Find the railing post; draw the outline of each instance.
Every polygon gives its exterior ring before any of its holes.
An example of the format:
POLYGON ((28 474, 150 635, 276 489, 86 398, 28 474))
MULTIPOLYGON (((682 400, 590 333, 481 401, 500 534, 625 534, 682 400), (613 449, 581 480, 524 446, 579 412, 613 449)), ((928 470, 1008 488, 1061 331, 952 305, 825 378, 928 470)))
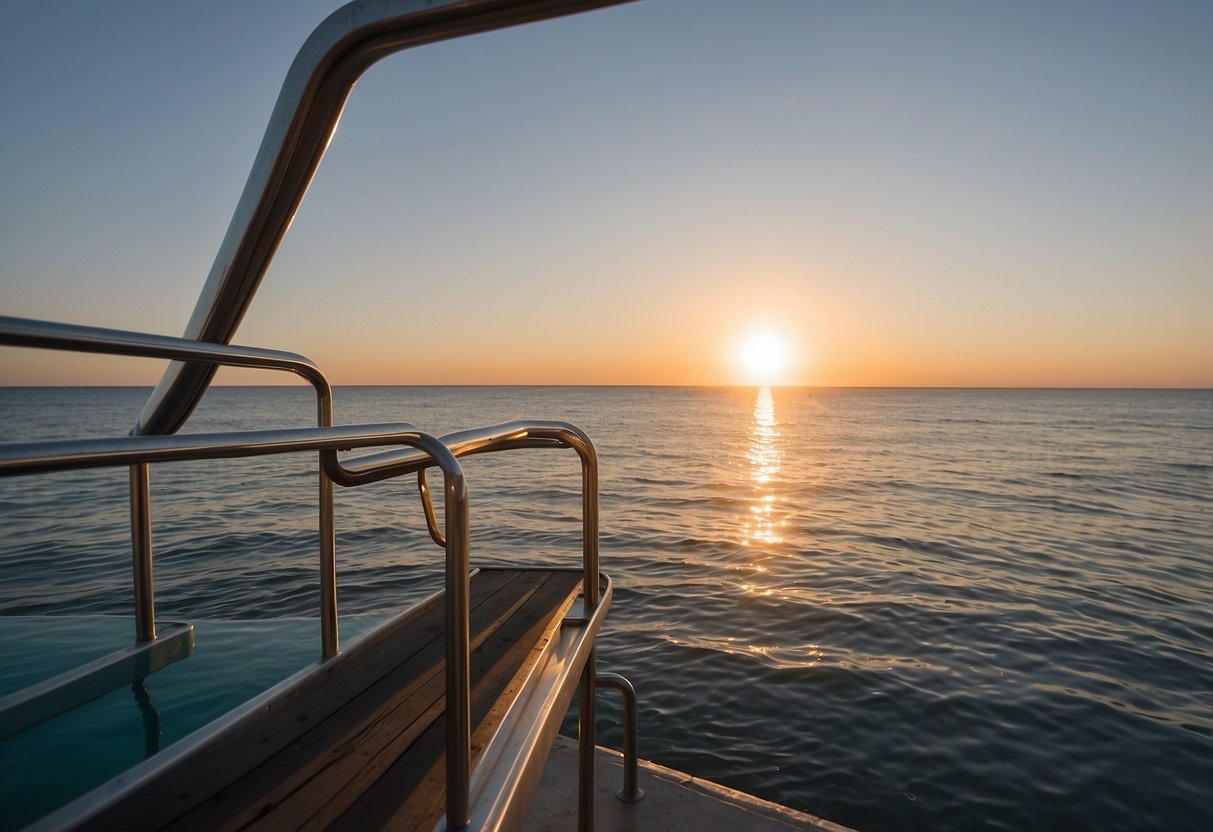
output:
POLYGON ((339 653, 339 642, 335 550, 335 530, 333 496, 333 484, 321 462, 319 469, 319 508, 321 619, 322 655, 326 660, 339 653))
POLYGON ((446 563, 445 589, 446 621, 446 732, 447 748, 446 771, 447 778, 446 817, 448 829, 464 829, 470 821, 471 716, 470 693, 470 607, 468 490, 458 462, 438 440, 432 440, 432 444, 424 442, 419 445, 439 462, 444 475, 446 563))
POLYGON ((579 688, 579 722, 578 741, 579 763, 578 814, 578 828, 580 832, 592 832, 594 813, 594 769, 596 748, 594 707, 596 682, 596 651, 591 651, 582 675, 579 688))
POLYGON ((154 591, 150 505, 149 465, 145 462, 130 465, 130 513, 136 634, 136 641, 147 642, 156 639, 154 601, 154 591))
POLYGON ((637 702, 634 687, 625 677, 614 673, 605 673, 598 675, 596 684, 598 688, 606 687, 616 689, 622 694, 624 703, 624 741, 623 745, 624 767, 624 779, 623 786, 615 795, 620 801, 632 803, 637 802, 644 797, 644 791, 638 787, 637 716, 637 702))
MULTIPOLYGON (((599 583, 598 516, 598 469, 596 452, 588 438, 582 435, 572 444, 581 459, 583 483, 583 593, 585 612, 587 621, 600 601, 599 583)), ((591 650, 581 677, 579 696, 579 726, 578 739, 579 761, 578 818, 580 832, 592 832, 594 824, 594 794, 596 739, 594 706, 596 685, 596 650, 591 650)))
MULTIPOLYGON (((321 451, 319 455, 319 506, 321 622, 322 658, 327 659, 337 655, 340 648, 338 615, 335 540, 335 520, 333 484, 326 467, 326 452, 336 458, 335 452, 321 451)), ((333 423, 333 403, 331 387, 318 370, 307 379, 312 383, 317 395, 317 423, 319 427, 331 427, 333 423)))

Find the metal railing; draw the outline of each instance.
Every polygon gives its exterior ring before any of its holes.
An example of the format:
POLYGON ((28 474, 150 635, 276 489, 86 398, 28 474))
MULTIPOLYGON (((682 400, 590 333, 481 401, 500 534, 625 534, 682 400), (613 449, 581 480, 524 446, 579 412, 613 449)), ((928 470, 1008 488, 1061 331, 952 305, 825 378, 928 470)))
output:
POLYGON ((129 466, 146 468, 151 463, 208 459, 224 459, 285 453, 405 445, 421 449, 443 471, 446 502, 445 522, 446 556, 446 744, 447 750, 448 818, 467 818, 471 752, 469 594, 469 540, 466 483, 457 460, 438 439, 404 423, 397 424, 307 428, 94 439, 0 443, 0 477, 95 467, 129 466))
POLYGON ((114 438, 5 443, 0 446, 0 476, 125 465, 145 467, 159 462, 234 458, 306 451, 321 451, 403 444, 423 450, 443 472, 447 499, 446 514, 446 704, 448 817, 466 817, 470 771, 470 728, 469 539, 466 485, 458 462, 439 440, 404 423, 393 424, 114 438))
MULTIPOLYGON (((592 441, 581 429, 567 422, 546 420, 515 420, 494 425, 446 434, 438 437, 456 458, 501 451, 524 449, 572 449, 578 454, 582 473, 582 513, 583 567, 587 606, 591 609, 599 603, 596 575, 599 571, 599 554, 598 457, 592 441)), ((441 547, 446 544, 438 528, 424 472, 435 465, 425 454, 409 448, 400 448, 358 457, 335 460, 326 469, 330 477, 341 486, 355 486, 415 473, 417 477, 428 529, 433 540, 441 547)))
MULTIPOLYGON (((292 372, 309 382, 317 394, 317 427, 333 425, 333 388, 315 362, 296 353, 246 346, 201 343, 184 338, 29 319, 0 315, 0 345, 92 353, 185 360, 217 366, 234 366, 292 372)), ((437 464, 431 455, 418 449, 404 448, 343 460, 331 449, 320 455, 325 476, 320 477, 320 498, 322 654, 327 658, 339 652, 335 587, 335 531, 331 482, 351 488, 416 472, 428 529, 438 546, 447 545, 438 528, 424 471, 437 464)), ((592 440, 576 426, 560 421, 518 420, 444 435, 439 440, 456 457, 499 451, 532 448, 574 449, 581 460, 582 472, 584 586, 589 607, 597 605, 598 543, 598 461, 592 440)), ((132 465, 131 482, 132 547, 135 565, 137 640, 144 641, 155 638, 153 602, 149 497, 149 475, 144 464, 132 465)))
MULTIPOLYGON (((323 373, 310 359, 295 353, 252 347, 202 343, 190 339, 120 330, 0 316, 0 345, 90 353, 181 360, 212 366, 236 366, 290 372, 308 381, 316 392, 318 427, 332 426, 332 388, 323 373)), ((145 463, 135 462, 130 469, 131 532, 135 604, 136 640, 145 643, 156 638, 150 507, 150 474, 145 463)), ((322 474, 319 483, 319 502, 322 656, 329 657, 338 653, 338 641, 335 572, 335 533, 331 482, 322 474)), ((335 450, 325 454, 336 460, 335 450)))
MULTIPOLYGON (((0 477, 91 467, 129 466, 130 472, 132 550, 137 642, 155 643, 154 577, 150 511, 150 463, 171 461, 226 458, 315 450, 319 452, 321 627, 322 658, 330 658, 339 652, 333 483, 352 487, 416 473, 430 536, 446 550, 448 792, 447 818, 452 828, 461 828, 468 818, 470 762, 469 606, 467 488, 457 457, 526 448, 571 449, 578 454, 582 469, 583 607, 579 621, 588 621, 600 601, 598 530, 598 456, 591 440, 581 429, 562 421, 519 420, 434 438, 407 423, 332 428, 332 388, 319 368, 306 357, 293 353, 251 347, 201 343, 183 338, 0 316, 0 345, 185 360, 201 364, 249 367, 292 372, 308 381, 316 392, 318 428, 179 435, 135 435, 113 438, 0 443, 0 477), (439 530, 424 472, 437 466, 444 474, 445 531, 439 530), (402 447, 341 460, 336 451, 393 445, 402 447)), ((591 828, 595 738, 594 707, 596 664, 592 649, 579 684, 580 809, 583 829, 591 828)))
MULTIPOLYGON (((566 422, 518 420, 489 427, 446 435, 441 438, 456 457, 506 450, 533 448, 571 448, 579 455, 582 472, 583 572, 583 621, 587 621, 600 601, 598 577, 599 555, 598 458, 593 443, 581 429, 566 422)), ((392 476, 416 472, 431 537, 442 546, 445 540, 437 528, 424 471, 434 463, 411 449, 396 449, 343 461, 340 469, 329 472, 342 485, 356 485, 392 476)), ((595 703, 596 681, 596 652, 591 650, 581 677, 578 696, 579 808, 579 830, 593 829, 593 803, 596 743, 595 703)))
POLYGON ((637 741, 638 729, 636 690, 628 679, 616 673, 604 673, 598 675, 596 682, 597 688, 609 688, 617 690, 622 695, 624 712, 623 721, 624 741, 623 754, 624 762, 623 787, 615 793, 618 799, 627 803, 639 802, 644 796, 644 791, 638 786, 638 762, 637 741))

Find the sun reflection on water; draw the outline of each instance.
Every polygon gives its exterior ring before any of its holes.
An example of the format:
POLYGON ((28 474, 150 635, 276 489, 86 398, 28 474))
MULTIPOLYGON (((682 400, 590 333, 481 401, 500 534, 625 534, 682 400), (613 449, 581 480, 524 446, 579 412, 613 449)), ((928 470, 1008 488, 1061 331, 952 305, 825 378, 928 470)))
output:
POLYGON ((783 525, 782 512, 777 511, 779 500, 775 486, 775 479, 779 472, 781 460, 780 437, 772 393, 770 387, 761 387, 758 392, 754 408, 747 458, 749 462, 753 491, 746 520, 743 541, 745 545, 781 543, 783 539, 779 530, 783 525))

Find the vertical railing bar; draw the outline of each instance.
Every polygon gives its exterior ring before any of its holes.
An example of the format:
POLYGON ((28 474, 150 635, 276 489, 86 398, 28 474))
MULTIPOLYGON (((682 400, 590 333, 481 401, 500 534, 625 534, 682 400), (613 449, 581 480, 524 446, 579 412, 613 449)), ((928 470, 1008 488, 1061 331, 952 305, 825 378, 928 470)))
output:
POLYGON ((439 440, 430 438, 419 443, 441 466, 444 476, 446 561, 445 589, 446 621, 446 786, 446 818, 448 829, 464 829, 470 822, 471 736, 470 671, 470 605, 469 552, 470 544, 467 485, 458 462, 439 440))
POLYGON ((595 450, 587 438, 578 437, 579 441, 574 447, 582 461, 583 487, 583 589, 585 593, 588 608, 587 613, 598 605, 600 599, 599 576, 599 547, 598 464, 595 450))
MULTIPOLYGON (((321 451, 318 455, 319 466, 318 529, 320 540, 319 564, 320 572, 320 603, 322 658, 327 659, 336 656, 340 651, 336 568, 334 491, 333 482, 326 471, 325 454, 336 452, 321 451)), ((314 375, 305 377, 315 389, 317 400, 317 422, 319 427, 331 427, 333 423, 333 405, 331 388, 325 378, 317 371, 314 375)))
MULTIPOLYGON (((598 469, 596 452, 588 437, 579 434, 571 443, 582 461, 583 543, 583 602, 587 621, 600 601, 598 534, 598 469)), ((596 650, 590 650, 582 675, 579 694, 579 722, 578 743, 579 757, 578 822, 580 832, 592 832, 594 824, 594 794, 596 739, 595 722, 596 650)))
POLYGON ((141 642, 153 641, 156 637, 154 601, 154 586, 150 508, 150 479, 148 463, 137 463, 130 466, 130 514, 136 641, 141 642))
POLYGON ((337 600, 334 509, 333 504, 333 484, 321 463, 319 473, 319 524, 320 546, 320 595, 322 657, 328 660, 339 653, 339 630, 337 600))
POLYGON ((579 722, 578 741, 579 763, 578 808, 578 832, 592 832, 594 815, 594 769, 596 749, 594 708, 596 681, 596 651, 591 649, 579 685, 579 722))

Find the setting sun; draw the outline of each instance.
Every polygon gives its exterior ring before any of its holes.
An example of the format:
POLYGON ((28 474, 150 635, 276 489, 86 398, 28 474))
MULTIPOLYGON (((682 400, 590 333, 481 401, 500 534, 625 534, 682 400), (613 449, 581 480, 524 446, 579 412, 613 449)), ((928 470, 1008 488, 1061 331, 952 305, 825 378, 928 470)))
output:
POLYGON ((777 382, 788 365, 789 351, 786 341, 772 331, 763 330, 750 334, 742 344, 738 355, 741 363, 746 371, 748 380, 752 383, 761 384, 769 384, 777 382))

